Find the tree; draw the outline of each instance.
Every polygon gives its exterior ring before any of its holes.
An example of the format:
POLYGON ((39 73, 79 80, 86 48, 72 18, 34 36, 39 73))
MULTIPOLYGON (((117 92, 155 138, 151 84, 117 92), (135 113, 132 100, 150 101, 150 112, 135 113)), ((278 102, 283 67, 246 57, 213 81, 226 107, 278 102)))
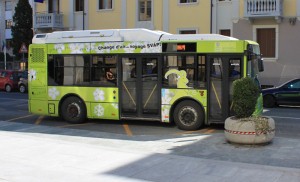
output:
POLYGON ((15 13, 13 17, 13 22, 14 24, 11 29, 12 33, 12 39, 13 53, 17 58, 21 58, 21 54, 19 54, 19 49, 21 48, 22 42, 23 44, 24 42, 27 47, 32 43, 33 34, 32 27, 32 17, 33 19, 32 12, 32 8, 29 3, 28 0, 19 0, 17 5, 15 8, 15 13))

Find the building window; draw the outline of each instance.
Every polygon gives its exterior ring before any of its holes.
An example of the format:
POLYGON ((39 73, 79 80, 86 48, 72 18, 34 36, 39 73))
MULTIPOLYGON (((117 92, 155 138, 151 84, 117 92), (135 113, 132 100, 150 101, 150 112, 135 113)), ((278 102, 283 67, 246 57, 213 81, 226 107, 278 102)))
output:
POLYGON ((263 56, 263 57, 268 58, 275 58, 276 56, 276 29, 274 28, 257 28, 256 31, 256 35, 257 35, 256 39, 260 46, 261 52, 263 56))
POLYGON ((180 5, 181 4, 192 3, 197 3, 198 0, 179 0, 180 5))
POLYGON ((7 29, 11 29, 12 24, 12 20, 5 20, 5 25, 6 23, 5 28, 7 29))
POLYGON ((11 1, 5 1, 5 11, 11 11, 12 9, 11 5, 11 1))
POLYGON ((99 10, 112 9, 112 0, 99 0, 99 10))
POLYGON ((227 36, 231 36, 231 34, 230 29, 222 29, 224 30, 219 30, 219 34, 222 35, 227 36))
POLYGON ((83 11, 84 9, 84 0, 76 0, 75 5, 75 11, 83 11))
POLYGON ((195 30, 179 30, 179 34, 195 34, 198 32, 195 30))
POLYGON ((152 10, 151 5, 152 4, 151 0, 139 0, 139 21, 151 21, 151 8, 152 10))

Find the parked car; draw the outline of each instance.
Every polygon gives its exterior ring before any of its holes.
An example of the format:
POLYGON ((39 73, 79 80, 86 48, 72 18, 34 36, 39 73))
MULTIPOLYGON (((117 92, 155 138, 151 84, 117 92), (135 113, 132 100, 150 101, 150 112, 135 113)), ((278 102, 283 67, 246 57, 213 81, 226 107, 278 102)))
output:
POLYGON ((0 70, 0 90, 5 90, 6 92, 10 92, 14 89, 17 89, 18 87, 18 83, 19 79, 21 76, 22 72, 13 70, 0 70))
POLYGON ((28 73, 29 72, 26 71, 22 72, 22 73, 18 83, 18 87, 20 92, 23 93, 27 92, 28 90, 28 73))
POLYGON ((295 106, 296 105, 300 106, 300 78, 296 78, 298 79, 293 79, 285 83, 280 86, 271 88, 265 89, 262 90, 263 98, 263 103, 264 107, 269 107, 267 108, 275 107, 279 105, 291 105, 295 106))

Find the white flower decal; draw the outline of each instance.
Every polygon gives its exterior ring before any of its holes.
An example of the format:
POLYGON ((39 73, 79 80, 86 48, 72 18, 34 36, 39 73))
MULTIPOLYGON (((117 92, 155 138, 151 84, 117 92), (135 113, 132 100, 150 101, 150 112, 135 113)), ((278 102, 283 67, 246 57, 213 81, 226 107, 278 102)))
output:
POLYGON ((57 98, 57 95, 58 97, 60 93, 59 92, 56 87, 52 87, 54 88, 50 88, 48 91, 49 98, 50 96, 53 100, 57 98))
POLYGON ((112 103, 111 105, 116 109, 118 109, 118 104, 112 103))
POLYGON ((104 110, 103 106, 102 106, 99 104, 94 107, 94 112, 96 116, 101 117, 99 116, 104 116, 104 110))
POLYGON ((71 43, 73 44, 69 44, 69 47, 71 51, 71 53, 83 53, 84 45, 85 44, 79 43, 71 43))
POLYGON ((54 48, 58 53, 62 53, 65 49, 65 48, 64 44, 55 44, 54 48))
POLYGON ((103 90, 97 88, 94 92, 93 94, 94 96, 95 101, 100 101, 98 100, 103 101, 104 101, 105 97, 104 96, 105 94, 103 90))
POLYGON ((28 73, 29 79, 28 77, 29 81, 36 80, 37 73, 34 69, 30 69, 28 73))

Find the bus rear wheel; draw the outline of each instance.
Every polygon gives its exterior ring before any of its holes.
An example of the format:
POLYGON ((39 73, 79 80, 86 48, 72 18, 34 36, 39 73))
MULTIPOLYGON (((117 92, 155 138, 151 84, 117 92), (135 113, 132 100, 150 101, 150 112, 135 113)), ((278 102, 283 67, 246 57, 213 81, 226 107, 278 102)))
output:
POLYGON ((174 113, 174 121, 178 128, 184 130, 196 130, 200 128, 203 125, 204 121, 204 114, 203 110, 200 106, 199 104, 194 101, 193 101, 187 100, 189 101, 183 101, 178 104, 175 108, 174 113))
POLYGON ((86 117, 86 110, 85 105, 82 100, 77 97, 71 96, 73 97, 69 97, 64 100, 61 106, 61 116, 62 116, 64 120, 68 121, 69 123, 76 124, 82 123, 85 121, 86 117))

